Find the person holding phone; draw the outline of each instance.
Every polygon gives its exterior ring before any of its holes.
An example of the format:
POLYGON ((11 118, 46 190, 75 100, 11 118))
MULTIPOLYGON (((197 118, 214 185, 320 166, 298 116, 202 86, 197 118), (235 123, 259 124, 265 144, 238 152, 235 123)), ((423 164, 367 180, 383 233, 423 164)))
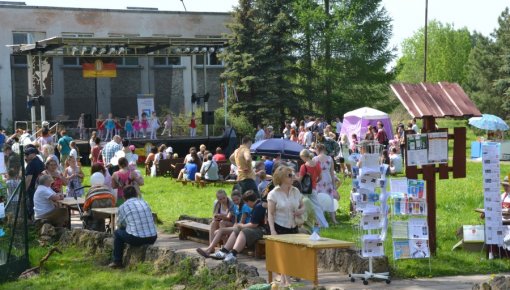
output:
POLYGON ((216 193, 217 200, 214 202, 213 211, 213 218, 211 224, 209 236, 209 241, 210 243, 214 240, 215 233, 219 228, 232 227, 235 219, 235 205, 224 190, 220 188, 216 193))

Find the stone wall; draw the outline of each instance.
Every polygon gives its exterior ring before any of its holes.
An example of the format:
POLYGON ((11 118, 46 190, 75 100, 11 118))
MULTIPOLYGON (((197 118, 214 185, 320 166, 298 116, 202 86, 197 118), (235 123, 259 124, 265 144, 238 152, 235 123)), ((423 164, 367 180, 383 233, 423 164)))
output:
MULTIPOLYGON (((256 267, 247 265, 240 263, 233 265, 229 265, 225 263, 206 263, 205 259, 197 255, 194 255, 164 246, 151 245, 147 245, 139 247, 130 247, 128 244, 124 252, 123 261, 124 265, 132 265, 143 262, 149 262, 154 265, 156 271, 165 272, 172 272, 182 267, 183 263, 187 264, 187 269, 192 271, 193 275, 200 274, 203 269, 208 268, 209 273, 214 276, 219 277, 228 281, 235 281, 240 288, 249 285, 260 283, 265 283, 264 279, 260 277, 256 267)), ((111 235, 105 233, 80 229, 74 229, 71 231, 65 231, 60 238, 60 244, 66 246, 77 246, 85 249, 91 254, 100 254, 111 255, 113 248, 113 239, 111 235)), ((223 283, 223 281, 218 281, 218 283, 223 283)))

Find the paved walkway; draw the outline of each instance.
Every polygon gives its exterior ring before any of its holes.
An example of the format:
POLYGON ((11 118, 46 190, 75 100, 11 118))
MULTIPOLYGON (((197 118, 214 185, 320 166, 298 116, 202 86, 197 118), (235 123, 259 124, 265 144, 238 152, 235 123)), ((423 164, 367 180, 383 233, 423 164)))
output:
MULTIPOLYGON (((431 278, 409 279, 395 279, 388 285, 383 281, 376 281, 370 280, 368 285, 363 285, 362 281, 357 279, 353 284, 347 274, 335 272, 321 271, 319 268, 319 285, 323 286, 327 289, 385 289, 436 290, 443 290, 472 289, 473 283, 481 282, 488 279, 490 275, 451 276, 431 278)), ((188 240, 179 240, 177 235, 173 234, 169 234, 159 233, 155 245, 164 248, 176 249, 179 252, 185 253, 193 256, 202 257, 196 253, 196 247, 204 247, 204 245, 188 240)), ((240 255, 238 259, 238 263, 243 263, 257 268, 260 276, 267 280, 268 276, 264 259, 257 259, 244 255, 240 255)), ((311 282, 302 280, 304 281, 294 283, 294 289, 309 289, 313 288, 311 282)), ((72 216, 72 228, 82 228, 81 223, 78 216, 72 216)), ((210 259, 206 259, 207 265, 213 266, 223 262, 210 259)))

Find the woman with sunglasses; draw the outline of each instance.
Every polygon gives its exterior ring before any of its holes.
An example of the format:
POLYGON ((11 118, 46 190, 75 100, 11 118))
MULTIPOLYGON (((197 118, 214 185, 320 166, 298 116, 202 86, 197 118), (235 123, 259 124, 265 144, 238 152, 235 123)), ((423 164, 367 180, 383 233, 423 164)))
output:
MULTIPOLYGON (((286 234, 293 234, 298 233, 298 224, 296 224, 295 218, 303 215, 305 211, 302 194, 293 184, 295 177, 294 172, 289 166, 279 166, 273 174, 273 183, 275 187, 268 195, 268 224, 271 235, 286 234)), ((281 275, 281 281, 282 285, 288 285, 289 281, 287 276, 281 275)))

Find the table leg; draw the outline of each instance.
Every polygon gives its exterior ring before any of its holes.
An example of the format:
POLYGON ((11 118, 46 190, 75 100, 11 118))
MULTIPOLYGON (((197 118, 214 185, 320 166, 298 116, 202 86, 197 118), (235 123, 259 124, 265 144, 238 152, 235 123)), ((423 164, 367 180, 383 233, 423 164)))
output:
POLYGON ((112 225, 111 226, 112 230, 112 234, 113 234, 116 228, 115 214, 111 214, 110 220, 112 225))
POLYGON ((268 272, 268 283, 272 283, 273 281, 273 272, 269 271, 268 272))
POLYGON ((313 249, 313 272, 314 278, 313 285, 314 283, 314 288, 316 288, 319 286, 318 277, 317 253, 317 249, 313 249))
POLYGON ((68 229, 71 229, 71 207, 67 206, 68 216, 68 229))

